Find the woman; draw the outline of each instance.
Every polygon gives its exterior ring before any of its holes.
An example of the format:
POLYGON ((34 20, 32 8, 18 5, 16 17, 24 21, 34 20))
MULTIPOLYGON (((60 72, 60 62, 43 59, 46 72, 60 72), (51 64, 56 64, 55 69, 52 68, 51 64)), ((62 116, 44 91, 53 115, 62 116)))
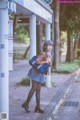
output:
MULTIPOLYGON (((30 112, 29 107, 29 103, 35 91, 36 91, 36 103, 35 112, 41 113, 45 113, 44 112, 40 107, 40 97, 41 85, 44 81, 44 74, 42 74, 34 69, 35 68, 31 68, 28 74, 32 81, 32 87, 29 93, 26 101, 24 101, 26 102, 22 104, 22 107, 27 111, 25 112, 30 112)), ((51 58, 52 43, 50 40, 49 41, 45 41, 43 47, 43 51, 40 55, 39 54, 37 59, 36 62, 37 64, 41 64, 46 63, 50 65, 51 66, 52 65, 51 58)), ((47 74, 46 72, 45 74, 47 74)))

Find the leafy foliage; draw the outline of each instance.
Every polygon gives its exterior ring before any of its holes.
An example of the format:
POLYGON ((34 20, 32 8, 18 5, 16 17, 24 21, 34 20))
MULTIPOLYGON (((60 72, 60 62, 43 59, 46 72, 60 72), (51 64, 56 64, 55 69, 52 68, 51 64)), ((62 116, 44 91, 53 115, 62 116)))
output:
POLYGON ((79 31, 80 27, 79 23, 80 25, 80 13, 79 15, 80 11, 80 4, 61 4, 60 11, 60 28, 63 30, 70 29, 75 31, 79 31))
POLYGON ((29 28, 26 26, 16 26, 15 33, 15 39, 18 41, 25 42, 29 39, 26 38, 29 38, 29 28))
POLYGON ((74 61, 70 63, 66 62, 61 63, 58 70, 56 71, 54 70, 56 69, 52 68, 52 72, 67 73, 72 73, 73 72, 80 67, 80 60, 76 60, 78 59, 74 60, 74 61))
POLYGON ((23 81, 18 82, 17 85, 20 86, 20 85, 25 86, 30 85, 30 78, 29 77, 25 77, 21 80, 23 81))

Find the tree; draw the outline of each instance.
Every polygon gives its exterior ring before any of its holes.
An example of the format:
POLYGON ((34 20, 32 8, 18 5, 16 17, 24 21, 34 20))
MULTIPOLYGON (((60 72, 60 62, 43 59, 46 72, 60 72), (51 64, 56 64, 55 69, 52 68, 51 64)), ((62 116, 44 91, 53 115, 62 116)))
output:
POLYGON ((62 4, 60 10, 60 26, 61 30, 66 30, 67 32, 67 37, 68 35, 67 39, 68 37, 67 42, 67 46, 68 44, 67 49, 67 54, 66 58, 68 59, 65 59, 69 62, 71 62, 73 59, 73 49, 74 45, 73 42, 73 38, 70 36, 73 36, 73 33, 76 33, 74 34, 79 33, 80 27, 79 23, 80 25, 80 13, 79 15, 80 9, 80 4, 62 4))
POLYGON ((56 70, 58 69, 60 61, 60 33, 59 22, 59 18, 60 6, 60 2, 59 4, 58 0, 54 0, 51 5, 54 13, 54 47, 53 45, 54 49, 54 57, 53 66, 55 66, 56 70))
POLYGON ((36 29, 37 33, 36 35, 37 41, 36 40, 37 43, 37 54, 40 54, 42 50, 41 46, 43 45, 41 45, 42 39, 42 24, 41 22, 38 26, 37 24, 37 31, 36 29))
POLYGON ((66 61, 69 62, 73 61, 73 39, 69 30, 67 32, 67 50, 66 61))
POLYGON ((78 58, 78 47, 79 39, 79 35, 78 34, 74 34, 74 50, 73 48, 74 55, 74 59, 78 58))
POLYGON ((78 44, 78 58, 80 58, 80 37, 79 35, 78 44))

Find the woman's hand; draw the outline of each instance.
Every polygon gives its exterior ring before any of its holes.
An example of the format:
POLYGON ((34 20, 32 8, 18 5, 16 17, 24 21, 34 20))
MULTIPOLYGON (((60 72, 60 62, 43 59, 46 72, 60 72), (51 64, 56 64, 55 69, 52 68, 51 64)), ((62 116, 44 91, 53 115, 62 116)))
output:
POLYGON ((52 62, 50 58, 47 58, 46 63, 50 65, 51 66, 52 66, 52 62))

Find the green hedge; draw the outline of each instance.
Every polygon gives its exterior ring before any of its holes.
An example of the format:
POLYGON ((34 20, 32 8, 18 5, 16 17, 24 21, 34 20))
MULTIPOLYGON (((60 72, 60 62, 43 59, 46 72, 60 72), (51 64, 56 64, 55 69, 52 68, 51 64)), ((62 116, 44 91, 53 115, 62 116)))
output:
POLYGON ((71 73, 78 69, 80 66, 80 60, 74 60, 74 61, 70 63, 66 62, 62 62, 60 65, 58 70, 57 71, 53 68, 52 67, 52 72, 65 73, 71 73))

